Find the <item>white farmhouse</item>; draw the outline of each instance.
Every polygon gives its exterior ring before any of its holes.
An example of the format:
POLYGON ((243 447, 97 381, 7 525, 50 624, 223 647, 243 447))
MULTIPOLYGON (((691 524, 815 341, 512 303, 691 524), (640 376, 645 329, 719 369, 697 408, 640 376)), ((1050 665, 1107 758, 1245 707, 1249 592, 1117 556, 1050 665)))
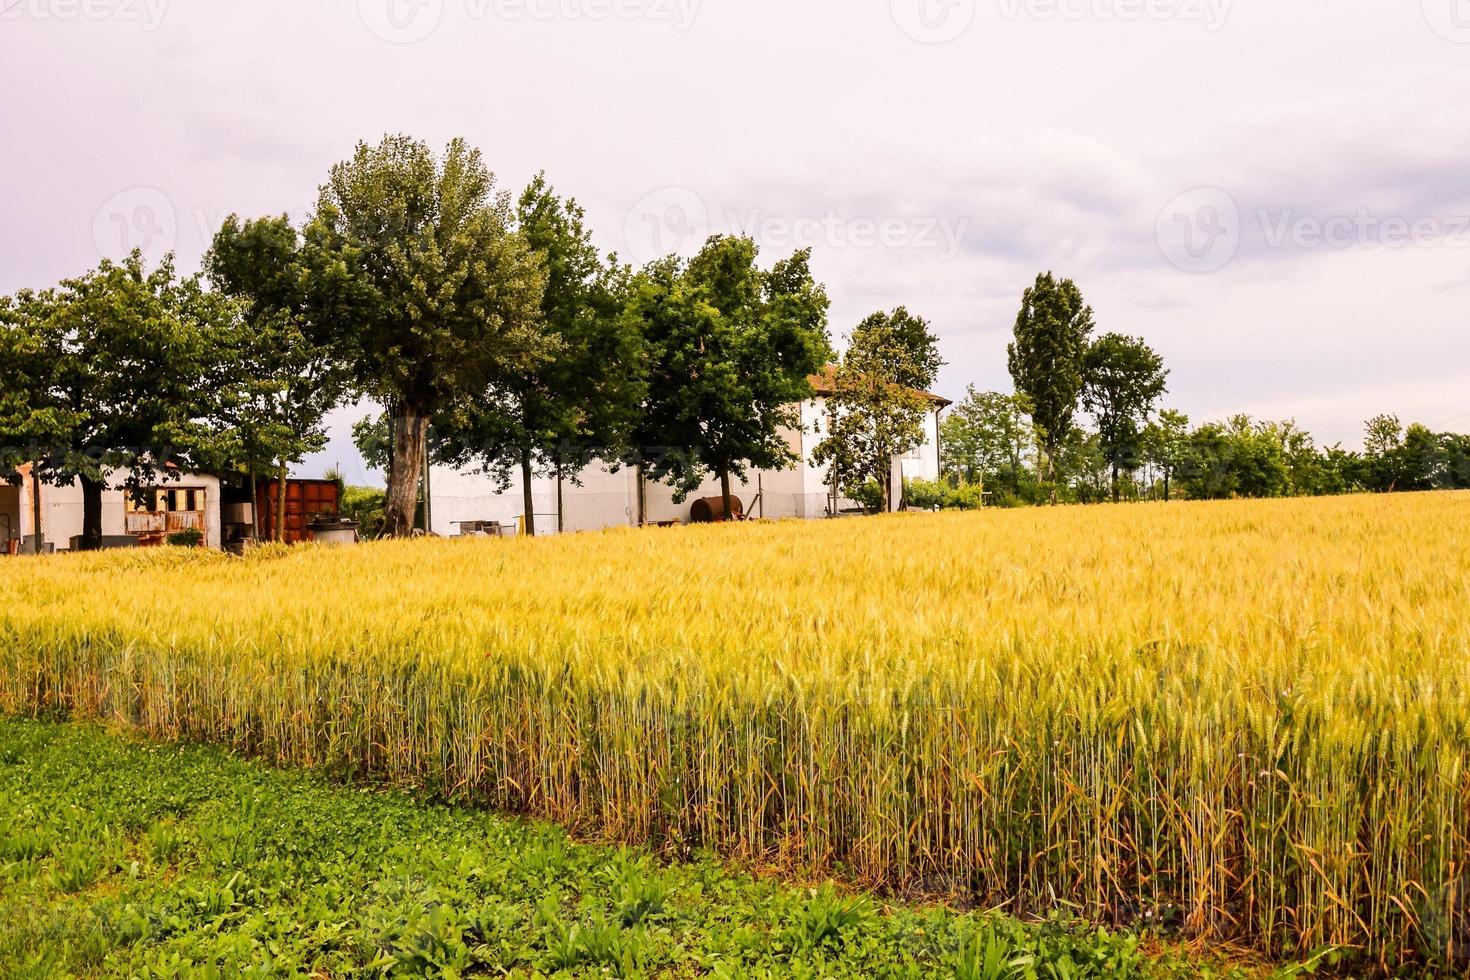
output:
MULTIPOLYGON (((690 523, 694 502, 721 495, 718 479, 713 477, 682 502, 675 501, 672 487, 643 479, 635 466, 613 471, 601 464, 581 470, 576 479, 533 478, 532 491, 538 534, 592 531, 614 527, 690 523)), ((783 435, 800 462, 789 469, 751 471, 745 481, 733 480, 731 490, 749 516, 771 519, 816 519, 856 511, 859 506, 836 491, 826 469, 813 463, 815 449, 825 437, 834 372, 829 371, 811 378, 815 396, 800 405, 802 431, 787 429, 783 435)), ((518 474, 503 493, 490 476, 437 465, 430 474, 431 523, 434 534, 448 537, 473 532, 477 526, 513 530, 522 527, 525 509, 523 491, 518 474)), ((903 481, 916 479, 937 480, 940 474, 940 418, 949 401, 926 392, 931 409, 926 418, 923 444, 893 462, 891 477, 895 507, 901 506, 903 481)))

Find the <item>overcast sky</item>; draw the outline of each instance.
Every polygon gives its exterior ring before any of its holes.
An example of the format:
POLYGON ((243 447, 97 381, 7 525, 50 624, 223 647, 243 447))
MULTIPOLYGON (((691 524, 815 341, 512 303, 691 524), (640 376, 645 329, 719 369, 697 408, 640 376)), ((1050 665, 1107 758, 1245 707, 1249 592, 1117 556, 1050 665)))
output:
MULTIPOLYGON (((5 179, 0 187, 0 292, 49 284, 142 245, 154 256, 172 247, 190 272, 226 214, 305 213, 328 169, 359 141, 401 131, 440 145, 458 134, 481 148, 506 189, 518 190, 538 168, 586 206, 600 245, 641 263, 662 251, 692 251, 710 231, 754 234, 768 262, 807 244, 832 297, 837 338, 869 311, 903 304, 931 319, 944 344, 940 392, 958 398, 967 386, 1009 390, 1004 353, 1023 288, 1042 269, 1077 280, 1103 329, 1145 336, 1172 368, 1168 401, 1201 422, 1240 412, 1299 421, 1326 443, 1360 444, 1362 419, 1387 411, 1440 428, 1470 429, 1470 0, 251 0, 0 0, 0 114, 5 179)), ((333 446, 306 470, 340 461, 353 479, 362 471, 344 431, 358 411, 342 412, 333 446)))

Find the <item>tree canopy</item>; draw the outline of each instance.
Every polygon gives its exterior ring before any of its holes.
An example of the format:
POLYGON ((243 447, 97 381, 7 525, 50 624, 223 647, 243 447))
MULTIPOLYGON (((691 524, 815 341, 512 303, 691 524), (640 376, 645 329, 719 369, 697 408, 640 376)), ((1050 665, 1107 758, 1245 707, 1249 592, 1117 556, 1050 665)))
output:
POLYGON ((1111 470, 1111 494, 1115 502, 1120 498, 1119 475, 1121 471, 1137 469, 1142 461, 1142 432, 1158 401, 1166 393, 1168 372, 1163 366, 1163 359, 1141 339, 1108 332, 1089 345, 1083 359, 1082 405, 1094 416, 1098 431, 1100 449, 1111 470))
POLYGON ((935 409, 928 392, 941 365, 936 339, 927 321, 900 307, 890 312, 873 313, 856 327, 834 376, 827 435, 814 452, 814 463, 830 467, 832 482, 854 499, 870 481, 878 486, 878 504, 884 512, 892 509, 895 497, 894 476, 895 459, 923 443, 927 416, 935 409))
POLYGON ((628 312, 647 344, 648 394, 634 438, 644 451, 641 463, 650 477, 668 481, 685 496, 709 475, 719 478, 726 515, 732 513, 731 477, 743 478, 750 468, 782 468, 796 460, 784 433, 801 427, 799 404, 811 396, 810 376, 822 368, 831 355, 827 327, 828 296, 811 275, 809 250, 800 251, 763 271, 757 264, 758 247, 748 238, 714 236, 688 263, 673 257, 650 264, 631 284, 628 312))
POLYGON ((122 485, 133 490, 174 476, 173 464, 200 465, 219 459, 219 429, 212 419, 218 407, 213 363, 227 347, 223 329, 233 313, 226 299, 205 290, 198 277, 178 277, 171 255, 150 271, 138 251, 120 262, 103 261, 97 268, 47 291, 19 293, 2 304, 6 353, 15 352, 18 371, 5 385, 0 402, 7 426, 6 475, 12 482, 24 455, 41 481, 61 486, 80 480, 83 493, 82 549, 97 548, 102 538, 102 492, 112 487, 113 471, 123 471, 122 485))
POLYGON ((559 198, 542 173, 538 174, 517 200, 515 217, 518 231, 543 268, 546 278, 539 324, 543 356, 530 363, 510 365, 481 390, 456 402, 453 410, 434 419, 440 441, 435 457, 461 465, 478 467, 507 487, 511 470, 520 469, 527 532, 536 534, 537 520, 531 494, 534 473, 546 470, 575 479, 580 468, 594 458, 618 458, 623 454, 645 393, 642 336, 623 312, 631 274, 611 257, 605 262, 592 242, 583 209, 575 200, 559 198))
POLYGON ((1049 467, 1070 433, 1084 386, 1085 357, 1094 323, 1092 310, 1084 301, 1080 290, 1071 279, 1058 280, 1051 272, 1038 275, 1033 285, 1025 290, 1014 328, 1014 341, 1008 346, 1008 366, 1017 391, 1027 397, 1049 467))
POLYGON ((431 417, 463 404, 513 372, 534 368, 550 355, 540 312, 547 278, 544 266, 517 230, 510 196, 495 190, 495 179, 478 152, 456 139, 437 157, 425 143, 392 135, 375 146, 361 143, 351 159, 334 166, 304 233, 304 259, 312 281, 309 316, 340 350, 356 390, 386 406, 393 423, 387 514, 388 532, 400 536, 411 532, 431 417))

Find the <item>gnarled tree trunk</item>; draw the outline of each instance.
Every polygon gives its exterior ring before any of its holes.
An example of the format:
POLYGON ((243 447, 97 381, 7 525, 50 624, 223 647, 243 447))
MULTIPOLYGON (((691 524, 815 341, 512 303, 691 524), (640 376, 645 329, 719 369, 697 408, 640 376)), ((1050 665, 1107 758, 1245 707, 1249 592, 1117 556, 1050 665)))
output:
POLYGON ((84 476, 80 478, 83 495, 83 524, 79 548, 83 551, 100 550, 102 535, 102 495, 105 488, 104 482, 84 476))
POLYGON ((390 537, 407 538, 413 534, 418 497, 419 481, 423 466, 428 420, 426 414, 408 406, 396 406, 392 421, 392 456, 386 505, 385 534, 390 537))

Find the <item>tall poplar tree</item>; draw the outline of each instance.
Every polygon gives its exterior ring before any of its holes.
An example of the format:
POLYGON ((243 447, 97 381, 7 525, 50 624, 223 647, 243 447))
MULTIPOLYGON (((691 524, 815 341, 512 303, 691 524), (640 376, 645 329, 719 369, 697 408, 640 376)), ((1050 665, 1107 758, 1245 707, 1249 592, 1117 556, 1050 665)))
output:
POLYGON ((1094 325, 1092 309, 1086 305, 1079 289, 1070 279, 1057 280, 1051 272, 1038 275, 1033 285, 1026 289, 1014 329, 1015 338, 1008 348, 1009 369, 1017 391, 1028 398, 1051 479, 1055 483, 1057 458, 1073 426, 1084 384, 1084 360, 1094 325))

